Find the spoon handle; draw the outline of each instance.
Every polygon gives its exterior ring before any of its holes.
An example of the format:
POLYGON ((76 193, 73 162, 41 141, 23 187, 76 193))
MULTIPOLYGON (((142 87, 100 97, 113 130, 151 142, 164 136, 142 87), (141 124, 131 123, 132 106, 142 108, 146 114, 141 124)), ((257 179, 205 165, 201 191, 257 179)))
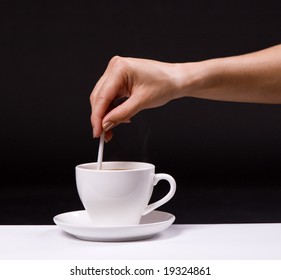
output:
POLYGON ((98 152, 97 167, 98 170, 101 170, 102 168, 103 155, 104 147, 104 139, 105 135, 104 131, 103 131, 100 137, 99 147, 98 152))

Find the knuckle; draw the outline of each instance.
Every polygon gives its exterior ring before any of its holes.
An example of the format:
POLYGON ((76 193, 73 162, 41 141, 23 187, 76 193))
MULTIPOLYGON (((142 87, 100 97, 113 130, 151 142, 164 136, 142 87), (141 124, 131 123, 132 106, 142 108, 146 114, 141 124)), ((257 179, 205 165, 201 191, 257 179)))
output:
POLYGON ((103 103, 108 104, 112 101, 111 100, 106 93, 103 87, 101 88, 100 89, 96 97, 95 102, 96 103, 103 103))
POLYGON ((94 103, 94 98, 95 100, 94 94, 91 94, 89 97, 90 103, 94 103))
POLYGON ((110 59, 110 60, 109 64, 113 64, 121 58, 120 56, 116 55, 114 56, 110 59))
POLYGON ((110 63, 112 67, 113 70, 118 71, 126 71, 126 70, 128 67, 128 62, 126 58, 118 56, 114 56, 110 61, 110 63))

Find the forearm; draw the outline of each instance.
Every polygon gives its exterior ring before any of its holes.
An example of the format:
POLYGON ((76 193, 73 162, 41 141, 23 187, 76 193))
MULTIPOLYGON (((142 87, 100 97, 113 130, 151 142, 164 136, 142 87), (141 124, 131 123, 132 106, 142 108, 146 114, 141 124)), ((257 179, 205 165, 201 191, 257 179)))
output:
POLYGON ((213 59, 195 63, 187 63, 178 65, 181 70, 180 85, 180 89, 176 98, 186 96, 225 101, 264 103, 281 103, 281 44, 280 45, 250 54, 224 58, 213 59))

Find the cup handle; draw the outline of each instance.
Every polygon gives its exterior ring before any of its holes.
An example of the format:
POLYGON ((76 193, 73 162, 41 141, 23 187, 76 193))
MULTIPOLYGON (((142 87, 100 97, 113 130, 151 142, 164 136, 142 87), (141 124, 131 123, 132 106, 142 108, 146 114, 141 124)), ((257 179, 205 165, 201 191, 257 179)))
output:
POLYGON ((175 193, 176 189, 176 183, 173 177, 167 174, 164 173, 154 174, 154 179, 153 186, 154 186, 161 180, 166 180, 168 181, 170 185, 170 189, 167 195, 165 196, 161 199, 149 205, 148 204, 144 210, 142 215, 145 215, 164 204, 172 198, 175 193))

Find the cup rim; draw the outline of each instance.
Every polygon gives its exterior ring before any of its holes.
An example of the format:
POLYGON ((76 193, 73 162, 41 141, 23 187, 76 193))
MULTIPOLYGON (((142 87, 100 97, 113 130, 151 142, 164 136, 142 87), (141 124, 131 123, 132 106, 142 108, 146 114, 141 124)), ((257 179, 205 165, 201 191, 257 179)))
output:
POLYGON ((152 164, 147 162, 127 161, 106 161, 102 163, 102 164, 104 168, 104 165, 110 166, 115 165, 119 165, 123 166, 124 169, 117 170, 109 169, 104 169, 98 170, 96 169, 97 163, 98 162, 91 162, 79 164, 74 169, 83 171, 82 170, 86 172, 132 172, 136 171, 145 170, 155 169, 155 166, 152 164))

